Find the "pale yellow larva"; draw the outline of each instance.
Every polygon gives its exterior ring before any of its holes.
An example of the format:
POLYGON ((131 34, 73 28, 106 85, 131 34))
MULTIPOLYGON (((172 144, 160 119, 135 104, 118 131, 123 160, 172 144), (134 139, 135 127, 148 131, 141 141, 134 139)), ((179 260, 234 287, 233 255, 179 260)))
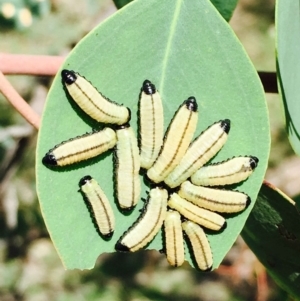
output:
POLYGON ((249 196, 244 193, 238 191, 219 189, 205 187, 199 186, 194 185, 188 181, 186 181, 181 184, 180 189, 178 193, 181 197, 191 202, 200 207, 205 208, 212 211, 228 213, 232 213, 239 212, 245 209, 249 205, 251 201, 249 196))
POLYGON ((186 221, 182 223, 182 227, 188 238, 190 242, 195 260, 199 269, 203 271, 210 271, 212 268, 213 262, 213 258, 211 248, 209 242, 205 233, 201 227, 197 224, 191 221, 186 221))
POLYGON ((235 157, 231 159, 218 163, 202 167, 191 176, 191 180, 193 184, 197 185, 208 186, 219 186, 228 185, 241 182, 247 179, 252 173, 257 166, 259 161, 257 157, 251 156, 242 156, 240 157, 235 157))
POLYGON ((80 180, 79 185, 81 190, 91 207, 93 215, 97 224, 98 229, 102 236, 106 238, 110 238, 113 234, 115 226, 115 219, 113 211, 109 202, 106 196, 95 179, 90 176, 85 176, 80 180))
POLYGON ((82 135, 64 142, 63 142, 47 152, 42 161, 44 165, 53 166, 63 166, 68 165, 85 160, 92 158, 101 154, 115 146, 117 140, 115 131, 110 128, 104 128, 103 130, 82 135))
POLYGON ((170 174, 165 178, 164 182, 171 188, 177 187, 184 181, 187 179, 214 156, 223 146, 227 140, 229 129, 230 131, 230 120, 226 119, 213 124, 200 134, 193 142, 188 149, 184 156, 180 162, 170 174))
POLYGON ((133 130, 128 123, 124 125, 120 126, 116 129, 117 141, 115 152, 115 170, 116 190, 116 194, 119 205, 121 209, 130 210, 135 206, 140 198, 141 187, 141 183, 139 175, 140 165, 140 159, 138 146, 137 139, 133 130))
POLYGON ((168 201, 168 206, 173 209, 178 211, 182 215, 186 218, 206 228, 217 231, 226 227, 226 220, 220 215, 216 213, 210 211, 206 209, 201 208, 186 200, 181 197, 176 193, 172 193, 168 201))
POLYGON ((167 259, 170 265, 175 266, 181 266, 183 263, 185 258, 184 249, 183 235, 181 223, 181 219, 180 214, 176 211, 172 210, 168 210, 166 216, 164 223, 165 245, 165 250, 167 259))
POLYGON ((83 77, 73 71, 63 69, 61 73, 63 81, 70 95, 73 99, 83 111, 91 117, 99 122, 105 123, 122 125, 130 120, 130 110, 124 106, 112 101, 105 97, 87 80, 83 77))
POLYGON ((162 226, 166 216, 167 208, 167 203, 168 195, 167 190, 157 187, 150 190, 149 195, 144 207, 141 216, 137 220, 122 236, 115 245, 115 249, 118 251, 130 252, 134 252, 146 246, 156 235, 162 226))
POLYGON ((145 80, 142 87, 141 92, 139 104, 139 115, 140 147, 141 167, 147 169, 151 167, 156 159, 161 148, 163 142, 164 128, 164 123, 163 108, 161 98, 159 93, 156 89, 155 85, 150 82, 149 80, 145 80))
POLYGON ((176 166, 180 161, 184 155, 191 141, 197 125, 198 116, 196 99, 194 97, 190 97, 182 104, 172 120, 165 136, 163 145, 161 150, 153 166, 148 170, 147 175, 149 179, 155 183, 162 182, 168 175, 176 166))

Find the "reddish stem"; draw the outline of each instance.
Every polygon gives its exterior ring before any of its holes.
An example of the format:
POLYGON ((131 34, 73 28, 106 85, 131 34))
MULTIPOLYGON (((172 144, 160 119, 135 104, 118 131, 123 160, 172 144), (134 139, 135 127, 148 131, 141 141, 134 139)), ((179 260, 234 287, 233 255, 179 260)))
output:
MULTIPOLYGON (((20 55, 0 53, 0 90, 7 99, 24 118, 37 129, 39 128, 40 118, 31 108, 6 79, 3 74, 17 74, 54 76, 64 61, 64 57, 39 55, 20 55)), ((264 86, 266 92, 277 92, 276 74, 272 73, 258 72, 264 86)))
POLYGON ((28 104, 20 95, 5 77, 1 71, 0 72, 0 91, 13 107, 32 125, 37 129, 39 129, 40 123, 40 117, 28 104))
POLYGON ((3 73, 8 75, 15 74, 53 76, 55 75, 65 59, 63 57, 32 55, 22 55, 8 54, 0 53, 0 91, 16 110, 31 124, 37 129, 39 129, 40 123, 40 118, 39 116, 18 93, 4 76, 3 73))
POLYGON ((0 53, 0 70, 4 74, 14 74, 39 75, 54 76, 62 64, 65 58, 57 56, 32 55, 24 55, 6 54, 0 53))

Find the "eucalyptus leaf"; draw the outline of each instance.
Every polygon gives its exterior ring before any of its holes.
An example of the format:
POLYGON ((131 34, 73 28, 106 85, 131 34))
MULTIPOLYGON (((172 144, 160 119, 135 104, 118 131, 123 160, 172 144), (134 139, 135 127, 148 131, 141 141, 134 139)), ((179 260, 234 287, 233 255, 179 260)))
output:
MULTIPOLYGON (((226 21, 229 21, 237 4, 238 0, 211 0, 211 1, 216 8, 226 21)), ((114 2, 117 8, 119 9, 131 2, 132 0, 114 0, 114 2)))
POLYGON ((299 1, 290 1, 278 0, 276 3, 276 17, 277 39, 277 74, 279 90, 283 103, 285 113, 286 127, 291 145, 296 153, 300 156, 300 95, 299 91, 300 75, 300 45, 299 41, 300 23, 300 5, 299 1))
POLYGON ((284 290, 300 299, 300 261, 299 257, 300 243, 300 230, 299 226, 300 220, 300 216, 299 209, 295 202, 278 189, 270 184, 266 182, 262 186, 255 205, 250 215, 242 232, 242 236, 246 242, 262 263, 267 269, 269 273, 284 290))
POLYGON ((211 1, 216 8, 226 21, 228 21, 231 19, 233 12, 236 7, 238 0, 211 0, 211 1))
MULTIPOLYGON (((248 194, 253 202, 243 213, 226 216, 228 227, 221 233, 208 233, 214 257, 214 268, 218 267, 243 227, 247 217, 251 210, 262 182, 266 169, 270 144, 268 116, 262 87, 256 72, 240 43, 226 22, 208 0, 164 0, 135 0, 94 29, 77 45, 67 58, 62 68, 75 70, 92 82, 104 95, 115 101, 130 107, 132 113, 131 126, 137 132, 137 112, 140 89, 144 80, 149 79, 155 84, 163 99, 165 130, 176 111, 183 101, 193 94, 198 100, 199 119, 197 129, 197 135, 214 122, 227 118, 231 119, 231 129, 227 143, 221 151, 212 159, 214 163, 234 156, 251 155, 258 157, 260 161, 258 166, 251 178, 241 184, 238 189, 248 194)), ((114 252, 115 243, 127 228, 136 220, 143 205, 142 200, 132 213, 128 215, 122 214, 114 203, 113 166, 111 151, 94 159, 69 167, 57 169, 49 169, 42 164, 42 158, 49 149, 60 142, 100 127, 97 123, 82 112, 67 95, 64 89, 59 71, 48 94, 39 134, 36 163, 37 187, 42 212, 51 237, 66 268, 78 268, 83 269, 93 267, 97 256, 105 252, 114 252), (78 182, 84 175, 90 175, 97 180, 112 203, 116 219, 115 233, 110 241, 104 241, 96 232, 88 210, 78 190, 78 182)), ((160 232, 147 248, 160 250, 162 246, 162 237, 160 232)), ((146 198, 149 189, 142 178, 142 198, 146 198)), ((190 254, 186 250, 186 258, 191 263, 190 254)))
POLYGON ((134 0, 113 0, 116 7, 119 9, 126 5, 132 1, 134 0))

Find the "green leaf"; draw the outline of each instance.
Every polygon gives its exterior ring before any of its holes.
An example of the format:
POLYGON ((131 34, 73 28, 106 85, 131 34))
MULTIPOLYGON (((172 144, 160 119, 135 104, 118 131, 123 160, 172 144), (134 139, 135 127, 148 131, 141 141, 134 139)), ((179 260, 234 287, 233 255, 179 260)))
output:
POLYGON ((229 21, 231 18, 234 10, 237 4, 238 0, 211 0, 211 1, 216 8, 226 21, 229 21))
MULTIPOLYGON (((227 118, 231 120, 231 129, 227 143, 212 162, 217 162, 237 155, 253 155, 259 158, 259 165, 252 177, 237 188, 249 194, 253 201, 252 205, 240 214, 228 216, 228 228, 221 233, 208 233, 214 256, 214 268, 218 266, 232 245, 243 226, 256 198, 266 170, 270 142, 268 117, 263 90, 255 70, 235 35, 225 21, 217 12, 210 1, 172 0, 135 0, 132 4, 119 11, 87 35, 74 49, 65 61, 63 68, 76 70, 88 79, 106 96, 131 108, 132 114, 131 126, 137 131, 137 113, 139 93, 143 81, 148 78, 155 84, 162 95, 166 128, 180 104, 191 95, 197 98, 199 106, 198 134, 216 121, 227 118)), ((136 219, 144 202, 139 202, 138 206, 130 216, 124 215, 113 205, 116 218, 116 231, 110 242, 103 241, 96 232, 82 197, 77 191, 79 179, 86 175, 91 175, 98 181, 113 204, 113 165, 111 153, 78 165, 58 170, 51 170, 42 165, 41 161, 46 152, 56 144, 99 126, 75 106, 73 101, 67 97, 58 72, 49 93, 39 134, 37 153, 37 187, 42 211, 47 226, 54 243, 64 263, 67 268, 92 268, 98 255, 104 252, 113 252, 115 243, 122 234, 136 219)), ((158 250, 162 248, 161 233, 147 248, 158 250)), ((142 195, 145 199, 148 188, 142 180, 142 195)), ((190 262, 190 257, 187 251, 187 258, 190 262)))
POLYGON ((282 99, 285 113, 286 127, 291 145, 296 153, 300 156, 300 95, 299 91, 300 75, 300 45, 299 41, 300 23, 300 5, 299 1, 290 1, 278 0, 276 7, 277 46, 277 74, 280 94, 282 99))
POLYGON ((250 215, 242 232, 242 236, 246 242, 262 263, 267 269, 270 274, 280 286, 290 294, 294 295, 295 297, 300 298, 300 261, 299 257, 300 243, 300 216, 296 203, 278 189, 270 184, 265 182, 262 186, 256 203, 250 215))
POLYGON ((113 0, 116 7, 119 9, 126 5, 132 1, 134 0, 113 0))
MULTIPOLYGON (((237 4, 238 0, 225 0, 227 1, 221 0, 211 0, 211 1, 216 8, 226 21, 229 21, 237 4)), ((114 2, 117 8, 119 9, 121 8, 133 0, 114 0, 114 2)))

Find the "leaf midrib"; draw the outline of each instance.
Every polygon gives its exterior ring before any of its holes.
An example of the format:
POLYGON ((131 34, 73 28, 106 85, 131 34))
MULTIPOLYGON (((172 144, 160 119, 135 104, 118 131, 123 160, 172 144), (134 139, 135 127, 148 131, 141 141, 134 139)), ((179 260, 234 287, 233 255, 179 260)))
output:
POLYGON ((182 5, 184 0, 177 0, 176 6, 175 8, 173 17, 170 24, 170 33, 167 41, 166 46, 164 57, 162 61, 162 70, 160 82, 159 86, 161 93, 164 89, 165 77, 166 76, 168 63, 170 57, 170 53, 171 51, 178 22, 177 21, 179 17, 182 5))

